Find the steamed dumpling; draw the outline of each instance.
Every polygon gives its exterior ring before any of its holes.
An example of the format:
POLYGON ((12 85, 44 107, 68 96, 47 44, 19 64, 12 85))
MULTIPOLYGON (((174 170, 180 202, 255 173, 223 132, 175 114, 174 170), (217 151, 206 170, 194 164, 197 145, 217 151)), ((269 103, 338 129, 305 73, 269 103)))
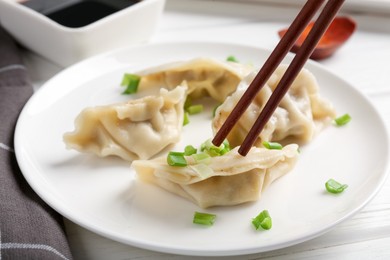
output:
POLYGON ((153 91, 162 87, 169 89, 173 89, 184 81, 186 81, 188 86, 188 95, 192 98, 199 98, 205 96, 209 96, 219 102, 223 102, 227 96, 234 92, 241 80, 253 70, 252 66, 240 64, 235 62, 222 62, 208 58, 198 58, 184 62, 178 62, 167 64, 136 73, 142 77, 138 86, 138 93, 153 91))
MULTIPOLYGON (((320 96, 318 84, 313 74, 306 69, 302 69, 270 119, 259 136, 255 144, 257 146, 261 146, 261 141, 275 141, 283 143, 307 143, 321 130, 330 123, 336 115, 336 113, 331 103, 327 100, 320 96)), ((284 64, 278 68, 256 97, 229 134, 227 138, 233 147, 241 144, 247 135, 250 129, 268 100, 287 68, 284 64)), ((215 118, 213 119, 212 126, 214 133, 218 131, 245 91, 250 82, 254 79, 255 73, 252 73, 241 83, 236 92, 226 99, 224 103, 217 109, 215 118)))
POLYGON ((294 166, 298 157, 298 147, 295 143, 284 147, 282 150, 270 150, 263 148, 252 147, 246 157, 241 156, 238 152, 238 147, 223 155, 224 156, 211 157, 210 164, 195 164, 184 167, 168 166, 165 156, 151 160, 140 160, 134 161, 132 165, 140 179, 157 185, 173 193, 181 196, 192 201, 201 207, 205 208, 213 206, 222 206, 235 205, 246 202, 258 200, 261 194, 268 185, 291 170, 294 166))
POLYGON ((180 138, 183 121, 183 107, 186 96, 186 87, 180 86, 170 91, 161 88, 159 96, 149 96, 139 99, 131 100, 125 103, 120 103, 111 105, 88 108, 84 109, 78 116, 75 121, 75 130, 64 135, 64 141, 68 147, 82 152, 93 153, 101 157, 111 155, 119 156, 125 160, 130 161, 137 159, 146 159, 150 158, 171 144, 178 142, 180 138))

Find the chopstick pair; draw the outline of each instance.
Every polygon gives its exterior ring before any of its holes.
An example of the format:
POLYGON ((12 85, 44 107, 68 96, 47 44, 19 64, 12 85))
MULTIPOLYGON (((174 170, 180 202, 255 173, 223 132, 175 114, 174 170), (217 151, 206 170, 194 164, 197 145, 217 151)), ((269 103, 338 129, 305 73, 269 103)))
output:
MULTIPOLYGON (((287 69, 274 91, 241 145, 238 152, 245 157, 282 99, 312 53, 317 44, 335 17, 345 0, 329 0, 318 17, 313 27, 294 58, 287 69)), ((245 92, 211 142, 218 147, 224 140, 258 93, 265 84, 292 47, 297 39, 325 1, 326 0, 308 0, 290 26, 288 30, 277 45, 245 92)))

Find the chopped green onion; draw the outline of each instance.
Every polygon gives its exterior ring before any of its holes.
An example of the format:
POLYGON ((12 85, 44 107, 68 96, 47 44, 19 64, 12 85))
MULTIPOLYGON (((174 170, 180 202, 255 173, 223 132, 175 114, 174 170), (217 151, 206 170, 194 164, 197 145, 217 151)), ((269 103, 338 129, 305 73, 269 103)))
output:
POLYGON ((201 144, 201 148, 200 150, 207 153, 211 156, 218 156, 219 154, 219 150, 222 149, 222 145, 219 147, 216 146, 212 143, 211 139, 209 139, 207 140, 201 144))
POLYGON ((272 220, 267 210, 263 210, 261 213, 254 218, 252 219, 252 223, 256 230, 260 229, 260 227, 266 230, 267 230, 271 229, 272 225, 272 220))
POLYGON ((201 146, 200 150, 207 153, 211 156, 214 157, 216 156, 220 156, 230 151, 230 146, 226 139, 219 147, 214 145, 211 140, 212 139, 209 139, 207 140, 201 144, 201 146))
POLYGON ((270 149, 280 150, 284 147, 279 143, 275 142, 269 142, 265 141, 262 143, 265 148, 270 149))
POLYGON ((197 105, 192 105, 186 108, 186 111, 191 115, 201 113, 203 110, 203 105, 199 104, 197 105))
POLYGON ((167 157, 167 162, 170 166, 174 166, 183 167, 187 166, 187 162, 184 156, 184 153, 180 152, 176 152, 170 151, 167 157))
POLYGON ((230 145, 227 139, 226 138, 223 142, 223 148, 219 151, 219 155, 221 156, 225 154, 231 150, 230 145))
POLYGON ((195 212, 193 220, 193 223, 198 224, 204 225, 211 226, 214 224, 216 217, 216 215, 215 214, 203 213, 199 212, 195 212))
POLYGON ((351 121, 351 116, 349 114, 345 114, 339 117, 334 119, 335 122, 337 126, 341 126, 345 125, 349 122, 351 121))
POLYGON ((183 125, 184 126, 188 124, 189 124, 190 120, 189 121, 189 116, 188 112, 184 112, 183 125))
POLYGON ((231 62, 235 62, 238 63, 239 62, 236 58, 235 56, 231 55, 229 56, 228 56, 226 60, 231 62))
POLYGON ((187 145, 184 150, 184 154, 187 156, 189 156, 197 153, 197 149, 195 148, 191 145, 187 145))
POLYGON ((326 190, 331 193, 337 194, 342 192, 349 186, 345 184, 341 184, 333 179, 329 179, 325 184, 326 190))
POLYGON ((201 151, 205 151, 207 148, 208 147, 212 145, 213 145, 211 141, 211 139, 207 139, 206 141, 201 144, 200 149, 201 151))
POLYGON ((204 152, 201 153, 193 154, 191 155, 195 162, 196 163, 200 164, 198 163, 209 164, 211 160, 211 159, 210 155, 204 152))
POLYGON ((221 149, 220 148, 216 146, 211 146, 213 147, 210 147, 206 150, 205 150, 209 155, 213 157, 218 156, 220 156, 220 153, 221 149))
POLYGON ((226 138, 223 142, 224 145, 228 147, 230 147, 230 144, 228 140, 226 138))
POLYGON ((139 83, 140 83, 141 77, 139 76, 138 75, 125 73, 122 80, 121 85, 122 86, 126 87, 126 88, 123 93, 124 94, 133 94, 137 92, 139 83))

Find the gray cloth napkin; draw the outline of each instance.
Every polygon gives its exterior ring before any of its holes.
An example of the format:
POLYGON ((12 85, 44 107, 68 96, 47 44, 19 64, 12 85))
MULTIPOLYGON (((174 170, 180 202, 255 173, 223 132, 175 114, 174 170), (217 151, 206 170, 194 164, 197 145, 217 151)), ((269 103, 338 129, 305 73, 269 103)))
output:
POLYGON ((0 26, 0 256, 0 260, 13 259, 72 259, 71 253, 66 236, 62 217, 41 200, 26 182, 18 166, 13 148, 13 138, 15 125, 20 111, 33 92, 32 86, 28 82, 27 72, 19 55, 19 49, 11 37, 0 26))

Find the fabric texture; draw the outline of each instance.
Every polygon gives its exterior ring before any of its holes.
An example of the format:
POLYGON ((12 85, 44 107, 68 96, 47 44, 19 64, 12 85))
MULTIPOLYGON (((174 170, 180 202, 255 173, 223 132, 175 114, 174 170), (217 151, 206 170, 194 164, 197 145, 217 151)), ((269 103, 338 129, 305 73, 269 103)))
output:
POLYGON ((32 94, 33 89, 29 82, 26 69, 22 63, 19 48, 5 30, 0 27, 0 256, 0 260, 15 259, 51 259, 72 259, 71 253, 64 229, 63 218, 41 200, 26 182, 18 166, 13 147, 14 129, 19 115, 24 105, 32 94))

